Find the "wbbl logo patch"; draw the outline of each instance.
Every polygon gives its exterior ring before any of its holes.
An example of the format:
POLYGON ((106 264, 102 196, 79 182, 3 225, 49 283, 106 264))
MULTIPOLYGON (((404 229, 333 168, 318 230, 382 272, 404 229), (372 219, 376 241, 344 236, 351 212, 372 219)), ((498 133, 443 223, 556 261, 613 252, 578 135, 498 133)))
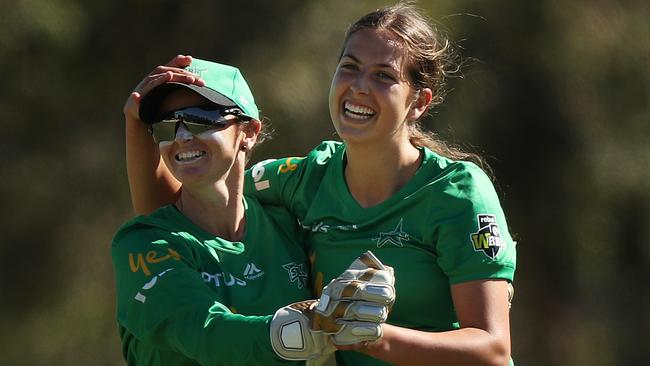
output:
POLYGON ((478 217, 479 230, 475 233, 471 233, 470 237, 475 251, 482 251, 487 256, 492 259, 495 259, 499 252, 500 248, 505 248, 506 244, 500 236, 500 231, 494 215, 480 214, 478 217))

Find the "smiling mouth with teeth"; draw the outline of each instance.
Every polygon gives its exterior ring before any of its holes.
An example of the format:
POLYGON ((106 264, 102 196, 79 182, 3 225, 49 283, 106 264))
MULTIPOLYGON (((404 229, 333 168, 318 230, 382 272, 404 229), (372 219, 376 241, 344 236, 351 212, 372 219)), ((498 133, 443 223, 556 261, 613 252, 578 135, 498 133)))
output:
POLYGON ((178 162, 186 162, 194 160, 203 156, 207 154, 203 151, 189 151, 187 152, 181 152, 177 154, 176 153, 175 160, 178 162))
POLYGON ((368 119, 374 116, 376 113, 375 111, 368 107, 360 105, 356 105, 346 101, 344 104, 344 111, 345 115, 351 118, 360 120, 364 119, 368 119))

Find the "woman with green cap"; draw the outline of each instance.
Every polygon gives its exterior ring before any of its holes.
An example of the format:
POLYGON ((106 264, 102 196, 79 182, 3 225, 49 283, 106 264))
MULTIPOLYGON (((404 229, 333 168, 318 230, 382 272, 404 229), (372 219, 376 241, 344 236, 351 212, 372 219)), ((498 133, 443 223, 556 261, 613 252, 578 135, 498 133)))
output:
MULTIPOLYGON (((350 344, 375 340, 381 336, 381 326, 394 299, 392 272, 369 253, 360 256, 341 277, 331 283, 328 291, 318 300, 302 301, 313 297, 307 280, 308 266, 294 218, 282 207, 266 207, 243 193, 245 165, 251 150, 264 136, 253 96, 239 70, 233 67, 197 59, 186 59, 188 66, 181 72, 172 72, 160 66, 138 85, 124 107, 127 129, 149 129, 148 141, 139 141, 160 156, 174 178, 184 186, 174 202, 126 222, 114 237, 112 250, 117 292, 117 316, 124 357, 129 365, 204 365, 283 364, 294 361, 324 362, 334 351, 334 344, 350 344)), ((129 171, 143 168, 129 163, 129 171)), ((129 143, 130 150, 140 148, 129 143)))

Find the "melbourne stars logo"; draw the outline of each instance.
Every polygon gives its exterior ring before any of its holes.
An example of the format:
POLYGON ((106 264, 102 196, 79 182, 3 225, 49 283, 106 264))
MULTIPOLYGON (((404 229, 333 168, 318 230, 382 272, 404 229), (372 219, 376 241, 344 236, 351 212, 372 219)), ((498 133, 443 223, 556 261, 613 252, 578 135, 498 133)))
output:
POLYGON ((400 220, 396 227, 392 231, 386 232, 380 232, 379 237, 373 238, 377 243, 377 247, 380 248, 388 244, 391 244, 398 247, 403 247, 404 245, 401 240, 409 241, 409 235, 402 230, 403 222, 403 218, 400 218, 400 220))
POLYGON ((290 282, 296 282, 299 289, 305 287, 307 279, 307 272, 305 271, 304 264, 296 264, 295 262, 291 262, 283 265, 282 267, 287 270, 290 282))
POLYGON ((204 73, 204 72, 208 70, 207 68, 199 68, 194 66, 190 66, 185 69, 201 78, 203 77, 204 73))

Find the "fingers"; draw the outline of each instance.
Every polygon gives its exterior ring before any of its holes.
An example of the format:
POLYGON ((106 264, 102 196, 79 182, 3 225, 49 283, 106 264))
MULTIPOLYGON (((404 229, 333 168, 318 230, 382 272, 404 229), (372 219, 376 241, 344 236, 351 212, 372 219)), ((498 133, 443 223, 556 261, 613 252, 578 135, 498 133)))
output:
POLYGON ((190 65, 192 60, 192 57, 188 55, 184 55, 181 54, 177 55, 169 61, 166 65, 169 66, 180 68, 184 68, 190 65))
POLYGON ((175 82, 189 84, 194 84, 200 86, 204 86, 205 82, 196 75, 186 70, 174 67, 166 66, 158 66, 140 82, 134 91, 138 93, 142 96, 146 95, 150 91, 160 85, 169 82, 175 82))
POLYGON ((394 284, 394 276, 393 272, 389 270, 368 269, 356 270, 352 269, 348 269, 342 273, 337 279, 342 280, 355 280, 367 282, 373 282, 384 283, 392 285, 394 284))
POLYGON ((345 301, 356 301, 371 302, 381 306, 386 306, 391 307, 395 300, 394 276, 392 271, 389 270, 390 267, 384 266, 372 253, 368 251, 354 261, 350 267, 342 274, 337 278, 333 279, 323 290, 316 311, 329 317, 337 308, 340 302, 345 301))
POLYGON ((167 63, 165 65, 161 65, 155 68, 153 74, 167 74, 167 80, 164 82, 178 82, 192 84, 196 84, 203 87, 205 84, 201 78, 189 71, 184 69, 190 65, 192 61, 192 56, 179 54, 173 58, 167 63))
POLYGON ((160 65, 155 68, 138 84, 134 90, 142 96, 146 95, 150 90, 166 82, 176 82, 190 84, 194 84, 200 86, 204 86, 205 82, 197 75, 185 69, 187 67, 192 63, 192 56, 181 55, 177 55, 164 65, 160 65))
POLYGON ((370 251, 367 251, 360 256, 350 265, 349 269, 365 269, 369 268, 385 270, 386 269, 379 259, 370 251))
POLYGON ((336 284, 336 285, 345 286, 340 289, 339 298, 345 300, 362 300, 374 302, 380 304, 388 304, 394 302, 395 296, 395 291, 392 285, 380 282, 371 282, 349 281, 351 282, 344 281, 336 284))
POLYGON ((331 316, 323 316, 317 313, 312 313, 310 324, 310 328, 314 331, 332 335, 332 340, 335 345, 345 345, 377 340, 382 334, 381 323, 385 322, 388 312, 385 306, 380 306, 369 303, 363 304, 359 302, 353 302, 351 303, 340 303, 335 315, 331 316))
POLYGON ((346 278, 351 279, 351 275, 359 279, 366 280, 370 280, 370 278, 374 273, 375 270, 381 271, 379 273, 387 277, 393 278, 393 284, 394 282, 394 272, 392 267, 383 264, 371 251, 367 251, 357 258, 339 278, 346 278), (361 277, 362 273, 366 276, 365 278, 361 277), (363 271, 361 272, 355 272, 357 271, 363 271))
POLYGON ((323 330, 330 333, 335 333, 345 324, 350 321, 355 321, 372 322, 376 323, 385 322, 388 316, 389 310, 387 306, 370 302, 356 301, 342 301, 337 302, 332 312, 327 315, 318 312, 314 319, 317 326, 315 329, 323 330))
POLYGON ((175 82, 189 84, 193 84, 199 86, 205 86, 205 82, 200 77, 185 69, 192 63, 192 56, 182 55, 177 55, 164 65, 160 65, 155 68, 139 82, 127 99, 123 109, 125 116, 130 119, 139 119, 138 113, 141 98, 148 94, 151 90, 167 82, 175 82))
POLYGON ((348 322, 339 333, 333 335, 332 340, 335 345, 346 345, 357 344, 365 342, 373 342, 379 339, 382 335, 382 328, 380 324, 369 322, 348 322))
POLYGON ((385 322, 388 316, 388 308, 384 305, 380 305, 370 302, 355 301, 353 302, 341 302, 339 306, 345 309, 339 310, 344 313, 336 316, 338 324, 344 324, 348 321, 352 320, 378 323, 385 322))
POLYGON ((347 345, 370 341, 376 341, 382 334, 381 324, 386 321, 391 308, 395 300, 394 275, 391 267, 385 265, 370 252, 366 252, 354 261, 347 270, 338 277, 334 279, 324 288, 311 319, 314 329, 332 335, 333 343, 337 345, 347 345))
POLYGON ((342 300, 374 302, 381 305, 392 305, 395 299, 394 276, 391 268, 382 264, 372 253, 368 251, 355 260, 350 267, 339 276, 331 281, 323 290, 317 311, 326 314, 330 314, 337 302, 342 300))
POLYGON ((364 281, 335 279, 324 288, 317 310, 323 313, 331 313, 331 304, 341 300, 358 301, 367 301, 376 303, 382 305, 388 305, 393 303, 395 299, 395 290, 392 284, 384 282, 372 282, 364 281))

